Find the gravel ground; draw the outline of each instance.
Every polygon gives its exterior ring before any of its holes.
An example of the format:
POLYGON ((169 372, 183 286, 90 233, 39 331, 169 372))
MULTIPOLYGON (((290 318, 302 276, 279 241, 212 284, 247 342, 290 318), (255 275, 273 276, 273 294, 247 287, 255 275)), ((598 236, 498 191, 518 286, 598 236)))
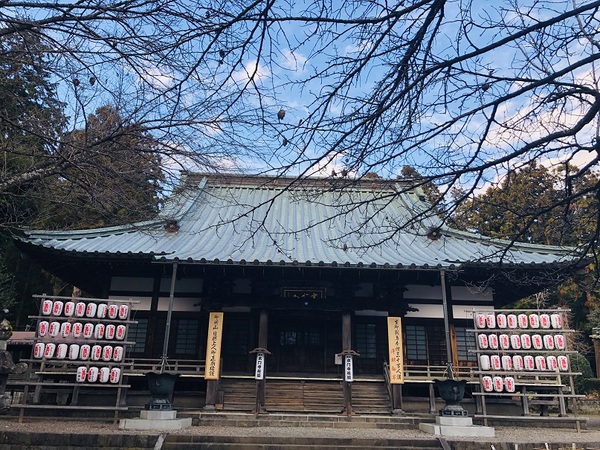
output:
MULTIPOLYGON (((353 429, 339 429, 320 427, 303 428, 287 427, 247 427, 242 431, 247 436, 294 436, 362 438, 376 437, 381 438, 431 438, 432 436, 419 430, 353 429)), ((55 433, 86 434, 150 434, 145 431, 121 430, 115 424, 103 422, 35 419, 26 417, 24 423, 19 423, 13 418, 0 418, 0 430, 15 430, 33 433, 46 433, 50 431, 55 433)), ((576 443, 581 442, 598 443, 600 449, 600 430, 594 424, 600 424, 599 420, 592 422, 594 429, 584 430, 578 433, 574 430, 546 428, 521 428, 495 427, 496 438, 484 438, 489 442, 536 443, 576 443)), ((175 434, 220 435, 234 435, 239 436, 240 430, 234 427, 194 426, 171 433, 175 434)), ((447 440, 464 441, 473 441, 471 437, 452 437, 447 440)))

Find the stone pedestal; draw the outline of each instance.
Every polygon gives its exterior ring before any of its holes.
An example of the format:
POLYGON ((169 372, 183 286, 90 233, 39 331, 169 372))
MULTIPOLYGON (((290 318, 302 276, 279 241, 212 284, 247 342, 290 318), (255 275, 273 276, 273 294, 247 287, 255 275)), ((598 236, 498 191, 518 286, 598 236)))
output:
POLYGON ((173 410, 164 411, 142 410, 139 419, 121 419, 119 423, 119 428, 127 430, 152 430, 156 431, 167 430, 178 430, 190 427, 192 424, 192 418, 184 418, 178 419, 176 418, 177 412, 173 410))
POLYGON ((430 434, 437 436, 457 436, 480 437, 495 437, 495 431, 493 427, 479 426, 473 425, 471 417, 437 416, 435 424, 429 423, 423 423, 419 424, 419 429, 430 434))

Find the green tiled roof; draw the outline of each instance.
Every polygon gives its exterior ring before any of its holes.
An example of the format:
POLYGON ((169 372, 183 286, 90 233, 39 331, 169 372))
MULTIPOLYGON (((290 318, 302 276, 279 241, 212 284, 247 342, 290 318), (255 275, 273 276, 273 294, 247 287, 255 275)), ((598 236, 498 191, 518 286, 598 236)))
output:
POLYGON ((430 216, 421 191, 402 181, 329 179, 299 181, 289 178, 189 174, 182 188, 174 193, 159 216, 154 220, 124 226, 89 230, 59 231, 27 231, 22 241, 30 245, 54 251, 113 257, 144 255, 163 261, 177 260, 204 263, 252 264, 289 264, 338 266, 456 268, 466 264, 507 264, 528 265, 568 263, 572 258, 574 249, 536 245, 514 244, 441 227, 438 218, 430 216), (168 219, 176 226, 169 231, 165 226, 168 219), (439 234, 433 239, 429 232, 439 228, 439 234))

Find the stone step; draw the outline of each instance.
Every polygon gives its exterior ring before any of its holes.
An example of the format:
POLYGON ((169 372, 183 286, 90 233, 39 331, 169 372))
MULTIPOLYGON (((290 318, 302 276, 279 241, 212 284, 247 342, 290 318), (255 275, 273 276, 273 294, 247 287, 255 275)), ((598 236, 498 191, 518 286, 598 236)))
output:
POLYGON ((428 439, 400 439, 363 438, 317 437, 299 437, 295 436, 283 437, 266 436, 262 437, 256 436, 244 436, 241 430, 238 436, 206 436, 172 435, 167 436, 162 446, 162 450, 173 450, 187 448, 234 449, 252 450, 257 449, 283 450, 292 449, 357 449, 394 449, 417 450, 438 450, 442 448, 438 440, 432 438, 428 439))
POLYGON ((371 429, 416 429, 420 423, 434 423, 435 417, 427 415, 396 416, 384 415, 356 415, 350 416, 339 414, 299 414, 271 413, 258 415, 239 413, 210 413, 204 412, 199 414, 199 425, 216 426, 249 427, 307 427, 371 429))

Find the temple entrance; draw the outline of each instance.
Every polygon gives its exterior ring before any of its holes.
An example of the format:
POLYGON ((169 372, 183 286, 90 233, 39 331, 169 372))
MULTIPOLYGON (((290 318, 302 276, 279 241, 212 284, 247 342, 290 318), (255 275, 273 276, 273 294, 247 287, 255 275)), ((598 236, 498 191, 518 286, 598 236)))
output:
POLYGON ((273 353, 269 358, 271 372, 304 373, 331 373, 336 371, 334 358, 336 353, 341 350, 340 321, 312 317, 296 318, 279 317, 270 319, 269 350, 273 353))

